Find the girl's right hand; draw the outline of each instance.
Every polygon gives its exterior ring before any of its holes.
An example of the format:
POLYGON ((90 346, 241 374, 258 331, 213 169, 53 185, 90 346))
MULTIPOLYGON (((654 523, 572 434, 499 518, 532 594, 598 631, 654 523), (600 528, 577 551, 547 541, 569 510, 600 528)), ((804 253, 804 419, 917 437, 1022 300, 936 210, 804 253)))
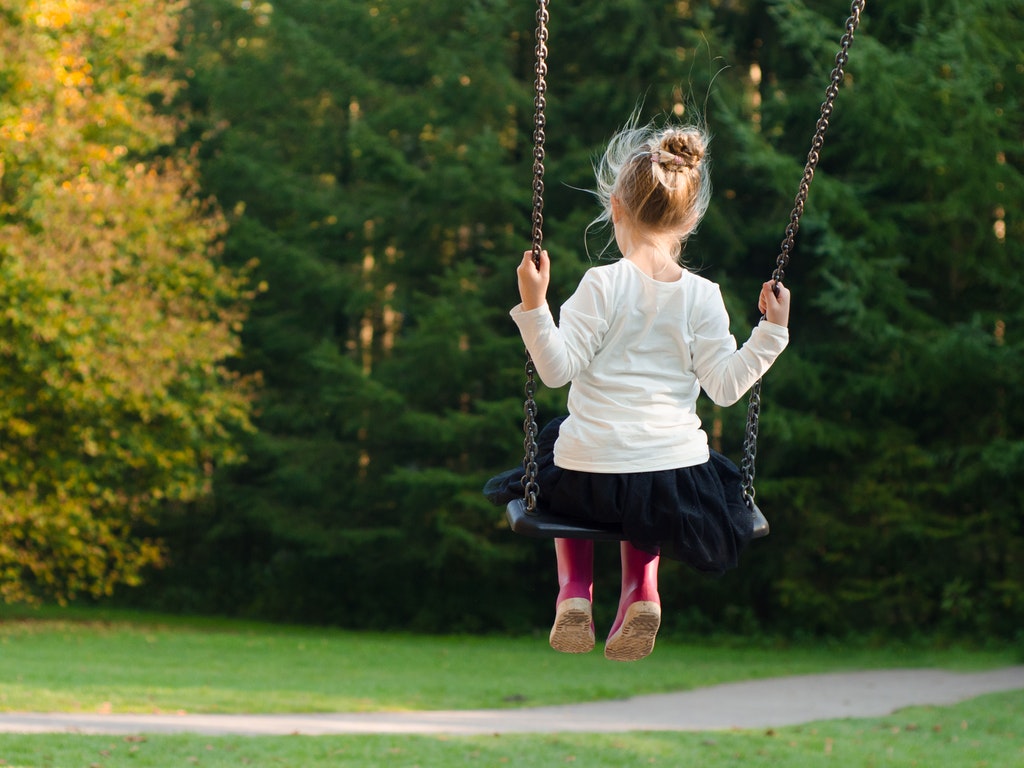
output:
POLYGON ((517 270, 518 285, 523 307, 527 311, 539 308, 546 303, 546 293, 550 280, 550 261, 546 250, 541 250, 539 267, 533 263, 533 250, 526 250, 523 259, 517 270))

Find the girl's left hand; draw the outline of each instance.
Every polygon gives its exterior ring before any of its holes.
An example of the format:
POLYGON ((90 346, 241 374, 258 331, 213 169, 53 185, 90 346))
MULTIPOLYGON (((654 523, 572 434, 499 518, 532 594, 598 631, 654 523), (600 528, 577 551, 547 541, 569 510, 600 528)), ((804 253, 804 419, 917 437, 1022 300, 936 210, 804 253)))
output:
POLYGON ((769 322, 788 328, 788 323, 790 307, 790 291, 781 283, 776 283, 772 279, 763 284, 759 299, 759 308, 769 322), (777 287, 778 293, 774 292, 777 287))

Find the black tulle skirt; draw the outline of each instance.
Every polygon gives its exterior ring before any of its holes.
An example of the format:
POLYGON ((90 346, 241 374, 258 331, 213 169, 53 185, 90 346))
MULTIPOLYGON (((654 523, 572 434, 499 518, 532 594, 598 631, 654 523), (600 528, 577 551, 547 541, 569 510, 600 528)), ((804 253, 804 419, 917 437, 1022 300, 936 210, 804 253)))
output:
MULTIPOLYGON (((709 461, 700 465, 660 471, 627 473, 594 473, 558 468, 553 462, 553 451, 562 417, 547 424, 538 436, 538 510, 567 518, 621 524, 625 538, 641 550, 681 561, 704 573, 719 574, 736 567, 740 553, 752 536, 752 521, 743 499, 740 473, 735 463, 713 450, 709 461)), ((493 504, 500 505, 523 496, 522 467, 516 467, 491 478, 485 486, 484 493, 493 504)))

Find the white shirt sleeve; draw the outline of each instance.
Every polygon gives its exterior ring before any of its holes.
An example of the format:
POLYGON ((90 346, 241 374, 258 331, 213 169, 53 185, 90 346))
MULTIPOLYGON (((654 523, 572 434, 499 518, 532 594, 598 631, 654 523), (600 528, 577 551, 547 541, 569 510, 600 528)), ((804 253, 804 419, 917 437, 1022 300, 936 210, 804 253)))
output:
POLYGON ((556 388, 568 383, 587 367, 600 347, 608 327, 606 320, 605 293, 588 272, 581 281, 576 291, 562 306, 560 312, 560 323, 556 326, 548 304, 528 312, 519 303, 509 314, 516 323, 541 379, 546 386, 556 388))
POLYGON ((729 329, 729 319, 720 290, 716 285, 713 291, 709 291, 696 314, 693 328, 694 336, 691 352, 694 370, 703 389, 716 404, 727 407, 738 401, 769 368, 788 343, 788 328, 763 320, 754 328, 748 341, 738 351, 736 341, 729 329))

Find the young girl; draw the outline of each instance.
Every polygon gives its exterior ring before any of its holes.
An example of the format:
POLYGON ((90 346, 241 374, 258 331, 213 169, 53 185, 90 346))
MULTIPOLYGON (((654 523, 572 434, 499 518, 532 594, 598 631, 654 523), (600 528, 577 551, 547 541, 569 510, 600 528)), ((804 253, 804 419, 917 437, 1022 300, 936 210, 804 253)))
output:
MULTIPOLYGON (((543 383, 553 388, 569 383, 568 416, 547 425, 539 436, 538 509, 587 520, 620 522, 627 538, 621 545, 622 583, 617 614, 605 645, 606 658, 625 661, 643 658, 652 651, 661 616, 657 584, 659 554, 678 559, 703 572, 720 573, 736 566, 739 552, 752 533, 737 466, 710 448, 695 409, 701 387, 717 405, 733 405, 763 375, 788 343, 789 290, 770 281, 762 286, 758 304, 765 317, 738 350, 719 287, 680 265, 681 247, 705 214, 710 195, 706 135, 697 127, 626 127, 612 139, 597 168, 597 195, 604 208, 596 222, 611 222, 622 260, 590 269, 561 308, 557 326, 545 299, 550 277, 549 255, 542 251, 538 267, 527 250, 517 271, 521 302, 511 312, 543 383)), ((550 645, 561 652, 586 652, 594 647, 592 541, 555 539, 559 589, 550 645)), ((522 495, 521 468, 492 478, 484 492, 497 504, 522 495)))

